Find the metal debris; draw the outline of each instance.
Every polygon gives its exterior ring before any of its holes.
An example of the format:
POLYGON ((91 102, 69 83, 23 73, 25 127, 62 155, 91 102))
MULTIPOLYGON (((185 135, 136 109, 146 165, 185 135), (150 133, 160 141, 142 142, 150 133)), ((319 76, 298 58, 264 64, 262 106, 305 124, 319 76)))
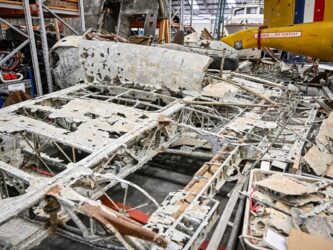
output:
MULTIPOLYGON (((246 243, 255 246, 267 247, 263 239, 268 228, 286 237, 291 229, 294 209, 300 209, 309 220, 309 232, 315 228, 314 224, 332 216, 332 206, 330 200, 332 182, 323 178, 309 178, 267 171, 251 170, 260 166, 287 171, 298 164, 297 172, 302 172, 307 161, 306 154, 313 145, 316 137, 316 147, 321 152, 332 153, 330 128, 331 117, 320 126, 319 118, 324 116, 318 104, 312 98, 289 87, 290 81, 282 82, 272 74, 270 79, 240 74, 223 74, 223 78, 207 71, 210 57, 162 48, 111 42, 82 40, 79 56, 86 79, 84 83, 32 100, 2 109, 0 119, 0 231, 12 232, 19 222, 30 227, 15 240, 16 235, 9 233, 6 241, 18 249, 28 248, 42 241, 48 234, 42 225, 51 215, 54 221, 61 222, 56 231, 70 238, 98 247, 111 246, 115 248, 142 249, 198 249, 221 214, 216 196, 229 183, 237 182, 229 204, 237 204, 239 193, 234 196, 250 173, 250 182, 243 235, 247 239, 246 243), (170 192, 161 204, 138 185, 125 179, 161 153, 185 157, 199 158, 204 162, 184 188, 170 192), (127 195, 140 192, 140 207, 150 206, 146 225, 132 219, 129 212, 132 208, 126 204, 127 195), (56 211, 56 216, 45 213, 45 196, 55 198, 62 208, 56 211), (107 194, 119 187, 125 192, 122 207, 107 194)), ((75 67, 64 67, 73 61, 54 63, 55 75, 65 69, 76 71, 75 67)), ((81 38, 63 43, 77 51, 77 43, 81 38)), ((269 75, 268 69, 277 65, 268 65, 257 70, 269 75)), ((222 218, 227 218, 232 208, 223 211, 222 218)), ((64 58, 60 51, 61 45, 53 51, 64 58)), ((228 225, 217 226, 225 231, 228 225)))
POLYGON ((276 193, 279 195, 284 196, 288 195, 292 196, 299 195, 310 194, 314 193, 318 191, 316 188, 311 185, 306 184, 295 180, 290 177, 287 177, 282 174, 275 174, 273 175, 272 175, 268 178, 255 183, 256 186, 267 189, 272 192, 276 193))
POLYGON ((310 178, 287 174, 278 173, 271 171, 253 170, 250 177, 249 192, 249 199, 246 206, 245 218, 243 232, 244 241, 247 246, 255 248, 260 247, 272 247, 266 241, 264 236, 267 228, 285 237, 288 237, 293 228, 305 232, 309 234, 322 236, 330 240, 333 240, 331 233, 333 229, 331 225, 332 211, 333 206, 331 201, 324 198, 325 190, 330 190, 333 186, 333 182, 328 180, 322 181, 315 178, 310 178), (260 201, 265 199, 265 203, 260 201))
POLYGON ((318 146, 313 146, 307 153, 304 157, 304 159, 309 166, 315 173, 316 175, 321 176, 325 174, 328 168, 333 162, 333 155, 329 153, 324 151, 320 151, 317 147, 318 146))
POLYGON ((177 92, 184 90, 191 90, 200 92, 202 88, 203 84, 204 75, 211 61, 210 57, 170 50, 161 48, 120 43, 99 42, 89 41, 82 41, 80 47, 80 60, 84 69, 88 83, 93 83, 105 81, 112 81, 119 79, 124 82, 127 81, 157 89, 167 88, 172 91, 177 92))

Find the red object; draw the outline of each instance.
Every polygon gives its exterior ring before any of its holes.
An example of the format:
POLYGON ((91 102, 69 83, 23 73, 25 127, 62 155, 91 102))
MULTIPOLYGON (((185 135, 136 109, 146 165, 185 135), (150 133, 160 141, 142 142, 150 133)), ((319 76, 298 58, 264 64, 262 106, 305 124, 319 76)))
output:
POLYGON ((51 173, 47 171, 42 170, 34 166, 27 166, 29 167, 25 167, 32 171, 36 172, 41 175, 43 175, 49 177, 54 177, 54 174, 51 173))
POLYGON ((255 190, 255 188, 252 188, 249 195, 250 206, 250 210, 254 212, 256 212, 260 209, 260 205, 257 203, 253 204, 253 194, 255 190))
POLYGON ((11 76, 10 73, 2 73, 2 76, 4 80, 11 80, 11 76))
POLYGON ((325 20, 324 19, 325 11, 325 0, 317 0, 315 1, 314 18, 314 22, 321 21, 325 20))
MULTIPOLYGON (((204 241, 200 247, 199 249, 202 250, 206 250, 209 242, 208 241, 204 241)), ((217 250, 226 250, 221 246, 219 246, 217 250)))
MULTIPOLYGON (((139 210, 132 210, 128 212, 127 212, 129 217, 137 222, 138 222, 144 225, 147 223, 150 216, 147 214, 139 210)), ((118 211, 118 209, 117 208, 128 210, 132 208, 129 206, 125 206, 122 203, 114 201, 117 206, 117 207, 104 195, 100 198, 100 199, 103 205, 104 205, 116 211, 118 211)))
POLYGON ((10 74, 9 72, 11 80, 16 80, 17 78, 17 74, 15 72, 11 72, 10 74))
POLYGON ((2 73, 2 75, 3 79, 7 81, 11 80, 15 80, 18 79, 17 74, 16 72, 5 72, 7 73, 2 73))
POLYGON ((261 42, 262 34, 262 30, 268 27, 266 26, 261 26, 258 28, 257 41, 257 48, 260 49, 261 49, 262 45, 262 40, 261 42))

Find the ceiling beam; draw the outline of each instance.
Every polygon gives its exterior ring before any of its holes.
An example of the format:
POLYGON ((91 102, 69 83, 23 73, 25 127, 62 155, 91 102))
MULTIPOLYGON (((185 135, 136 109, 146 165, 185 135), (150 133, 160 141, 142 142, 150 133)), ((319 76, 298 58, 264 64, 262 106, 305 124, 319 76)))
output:
POLYGON ((208 14, 211 14, 211 9, 209 8, 206 0, 202 0, 203 3, 206 9, 208 14))

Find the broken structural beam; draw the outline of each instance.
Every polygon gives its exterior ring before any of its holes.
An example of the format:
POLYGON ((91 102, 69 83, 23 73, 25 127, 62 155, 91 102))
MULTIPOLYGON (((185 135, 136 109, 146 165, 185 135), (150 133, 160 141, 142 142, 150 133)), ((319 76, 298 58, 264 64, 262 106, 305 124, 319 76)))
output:
POLYGON ((259 104, 245 103, 236 103, 218 102, 200 101, 184 101, 185 104, 190 105, 204 105, 221 106, 231 106, 248 107, 262 107, 266 108, 271 107, 275 107, 272 105, 263 105, 259 104))
POLYGON ((214 155, 209 153, 199 152, 185 152, 180 150, 170 149, 166 149, 164 148, 160 150, 160 152, 168 154, 179 155, 179 156, 190 157, 197 158, 206 159, 210 160, 214 155))
POLYGON ((239 73, 232 72, 231 75, 234 76, 242 78, 253 81, 258 82, 262 84, 267 86, 272 87, 283 89, 286 89, 287 87, 281 84, 276 83, 268 80, 257 77, 252 76, 239 73))
POLYGON ((103 205, 96 205, 86 202, 81 206, 80 210, 84 213, 97 220, 107 228, 109 228, 108 225, 111 224, 118 231, 123 235, 133 236, 141 239, 156 243, 158 245, 164 248, 167 246, 167 242, 164 237, 157 234, 152 231, 145 228, 140 225, 134 221, 119 213, 103 205))
POLYGON ((223 78, 215 76, 211 76, 214 78, 218 80, 224 81, 235 86, 248 92, 266 101, 274 106, 278 106, 278 104, 277 103, 273 101, 269 98, 257 92, 250 88, 245 86, 244 84, 240 84, 230 79, 223 78))

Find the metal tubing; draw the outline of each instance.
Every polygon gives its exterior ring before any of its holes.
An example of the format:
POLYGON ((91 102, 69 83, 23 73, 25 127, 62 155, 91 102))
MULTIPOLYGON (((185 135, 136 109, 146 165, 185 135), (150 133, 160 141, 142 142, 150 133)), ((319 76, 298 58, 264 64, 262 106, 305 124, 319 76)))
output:
POLYGON ((223 0, 222 17, 221 23, 222 37, 224 33, 224 18, 225 12, 226 0, 223 0))
POLYGON ((218 223, 212 236, 207 247, 207 250, 209 250, 218 249, 218 248, 227 228, 230 218, 237 203, 240 194, 239 193, 243 186, 239 185, 233 192, 233 193, 226 206, 221 217, 220 218, 218 223))
POLYGON ((163 19, 166 19, 167 17, 165 11, 165 7, 163 1, 164 0, 158 0, 160 9, 160 13, 163 19))
POLYGON ((172 17, 173 20, 176 16, 177 16, 180 11, 180 8, 178 8, 172 17))
POLYGON ((184 31, 184 0, 181 0, 180 7, 180 16, 181 14, 180 23, 180 30, 184 31))
POLYGON ((45 26, 44 15, 42 5, 42 0, 37 0, 38 6, 38 13, 40 25, 40 30, 42 45, 43 56, 44 60, 44 64, 46 75, 47 82, 48 88, 49 93, 53 92, 53 84, 50 66, 49 53, 47 38, 47 36, 45 26))
POLYGON ((214 155, 209 153, 193 152, 185 152, 180 150, 170 149, 161 149, 161 153, 177 155, 188 157, 198 158, 200 159, 204 159, 208 160, 212 158, 214 155))
POLYGON ((86 28, 85 18, 84 9, 84 0, 79 0, 79 7, 80 19, 81 25, 82 35, 85 32, 86 28))
POLYGON ((34 33, 32 23, 31 13, 30 9, 29 0, 23 0, 24 13, 25 15, 27 30, 30 40, 30 46, 31 56, 33 67, 35 81, 37 89, 37 93, 39 96, 43 95, 43 92, 41 79, 39 65, 38 61, 37 52, 34 33))
POLYGON ((86 238, 90 237, 89 236, 89 231, 88 229, 76 214, 72 209, 71 207, 64 206, 64 207, 66 211, 69 215, 73 221, 81 231, 83 233, 83 237, 86 238))
MULTIPOLYGON (((240 195, 240 199, 237 211, 235 217, 235 219, 233 223, 233 227, 231 233, 229 237, 228 243, 226 249, 227 250, 231 250, 235 249, 236 241, 237 243, 238 234, 242 224, 241 221, 242 223, 243 215, 245 207, 245 197, 241 196, 240 195)), ((247 186, 246 184, 245 187, 247 186)))
POLYGON ((2 22, 13 29, 14 30, 19 33, 23 36, 27 38, 29 38, 29 36, 25 33, 19 29, 17 28, 6 20, 0 17, 0 22, 2 22))
POLYGON ((43 4, 42 3, 42 7, 52 15, 59 20, 69 29, 75 34, 77 35, 81 35, 76 31, 65 21, 59 16, 54 12, 46 6, 43 4))
POLYGON ((172 2, 173 1, 169 0, 169 32, 168 30, 170 39, 171 42, 172 36, 171 38, 172 32, 172 19, 173 21, 172 14, 172 2))
POLYGON ((247 103, 234 103, 222 102, 218 102, 200 101, 183 101, 188 105, 204 105, 221 106, 229 106, 246 107, 264 107, 262 108, 275 107, 272 105, 257 104, 247 103))
POLYGON ((2 66, 6 61, 12 57, 24 47, 30 42, 30 39, 28 39, 23 42, 16 48, 9 53, 11 54, 9 54, 4 58, 0 61, 0 66, 2 66))
POLYGON ((192 27, 193 21, 193 0, 191 0, 191 6, 190 9, 191 7, 190 13, 191 11, 190 16, 190 27, 192 27))
POLYGON ((223 36, 224 22, 224 14, 226 1, 224 0, 220 0, 219 6, 220 4, 219 13, 217 27, 217 39, 220 39, 221 37, 221 26, 222 28, 222 34, 223 36))

